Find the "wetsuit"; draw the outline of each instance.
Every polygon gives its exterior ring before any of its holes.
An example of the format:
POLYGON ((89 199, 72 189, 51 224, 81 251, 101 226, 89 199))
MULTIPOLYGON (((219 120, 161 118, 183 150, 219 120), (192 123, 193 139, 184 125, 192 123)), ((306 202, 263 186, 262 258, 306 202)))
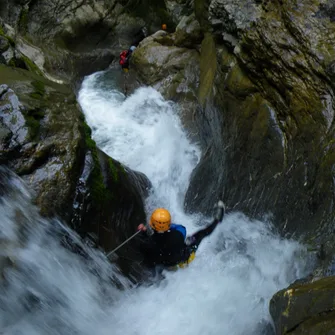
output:
POLYGON ((210 235, 213 232, 217 225, 220 221, 219 220, 215 218, 210 225, 203 229, 195 233, 191 236, 187 238, 187 244, 188 248, 191 250, 190 254, 192 251, 196 251, 201 242, 205 237, 210 235))
POLYGON ((149 267, 154 267, 158 265, 162 265, 166 267, 172 267, 187 261, 192 253, 196 251, 202 240, 213 232, 215 228, 220 221, 215 218, 210 225, 194 234, 186 239, 186 229, 183 225, 171 224, 170 228, 167 232, 161 233, 153 232, 151 236, 146 233, 141 234, 141 241, 140 248, 144 256, 144 264, 149 267))

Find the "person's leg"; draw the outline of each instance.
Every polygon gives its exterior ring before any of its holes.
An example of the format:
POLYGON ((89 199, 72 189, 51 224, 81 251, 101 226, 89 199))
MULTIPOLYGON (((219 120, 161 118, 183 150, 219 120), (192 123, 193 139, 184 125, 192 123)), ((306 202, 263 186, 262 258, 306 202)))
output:
POLYGON ((203 239, 204 238, 212 233, 216 227, 219 222, 221 222, 225 213, 225 207, 223 202, 219 200, 218 205, 218 209, 214 219, 210 225, 205 228, 201 230, 200 230, 191 236, 186 239, 186 243, 189 247, 191 249, 195 251, 198 247, 203 239))
POLYGON ((214 219, 212 223, 208 226, 192 235, 193 236, 188 237, 187 242, 188 245, 191 249, 196 250, 200 244, 203 239, 207 236, 208 236, 213 232, 217 225, 220 221, 214 219))

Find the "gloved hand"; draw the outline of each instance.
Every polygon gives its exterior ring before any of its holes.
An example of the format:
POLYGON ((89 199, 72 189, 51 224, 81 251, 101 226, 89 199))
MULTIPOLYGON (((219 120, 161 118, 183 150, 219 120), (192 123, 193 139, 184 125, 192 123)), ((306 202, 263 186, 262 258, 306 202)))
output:
POLYGON ((144 224, 140 224, 137 228, 137 230, 139 230, 144 232, 148 229, 147 228, 144 224))
POLYGON ((214 219, 218 221, 219 222, 221 222, 223 218, 223 217, 225 214, 225 206, 223 202, 223 201, 219 200, 221 201, 218 201, 217 206, 217 212, 215 216, 214 215, 214 219))

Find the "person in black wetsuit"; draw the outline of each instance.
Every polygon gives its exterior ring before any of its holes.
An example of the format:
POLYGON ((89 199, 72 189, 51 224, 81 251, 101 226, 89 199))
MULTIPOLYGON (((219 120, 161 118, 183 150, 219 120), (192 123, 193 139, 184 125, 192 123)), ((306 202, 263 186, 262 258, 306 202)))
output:
POLYGON ((137 228, 143 232, 141 238, 140 249, 144 256, 144 264, 151 269, 157 266, 162 266, 169 269, 176 269, 178 266, 183 267, 190 263, 195 258, 195 253, 201 242, 204 238, 212 233, 216 227, 218 223, 222 221, 225 211, 224 203, 220 200, 218 203, 218 210, 211 224, 205 228, 200 230, 191 236, 186 237, 186 229, 184 226, 176 224, 171 224, 171 216, 168 210, 161 208, 156 209, 152 214, 150 219, 149 226, 141 224, 137 228))

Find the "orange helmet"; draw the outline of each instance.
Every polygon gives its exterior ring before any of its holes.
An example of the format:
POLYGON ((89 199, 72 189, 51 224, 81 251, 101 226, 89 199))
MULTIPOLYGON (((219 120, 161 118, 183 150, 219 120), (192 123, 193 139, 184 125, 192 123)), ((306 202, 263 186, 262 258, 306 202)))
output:
POLYGON ((168 210, 167 210, 163 208, 157 208, 152 214, 150 220, 150 225, 155 231, 159 232, 163 232, 167 231, 170 227, 171 223, 171 216, 168 210))
POLYGON ((162 24, 161 28, 162 26, 162 30, 166 30, 167 29, 167 25, 166 24, 162 24))

